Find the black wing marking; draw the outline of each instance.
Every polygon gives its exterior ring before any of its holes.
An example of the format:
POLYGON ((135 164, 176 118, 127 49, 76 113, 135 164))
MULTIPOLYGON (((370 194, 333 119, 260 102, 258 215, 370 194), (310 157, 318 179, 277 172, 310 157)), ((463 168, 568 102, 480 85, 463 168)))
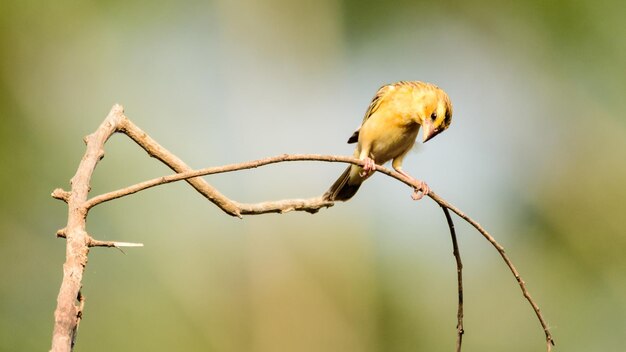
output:
POLYGON ((350 144, 356 143, 358 141, 359 133, 360 129, 357 129, 348 140, 347 143, 350 144))

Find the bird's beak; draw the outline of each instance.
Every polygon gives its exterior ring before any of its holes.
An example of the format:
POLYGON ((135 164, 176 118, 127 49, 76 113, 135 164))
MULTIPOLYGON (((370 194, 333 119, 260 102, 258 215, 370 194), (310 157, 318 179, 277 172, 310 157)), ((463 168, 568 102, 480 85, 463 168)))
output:
POLYGON ((424 143, 431 139, 441 132, 441 129, 437 128, 433 128, 432 120, 428 118, 426 118, 422 126, 423 130, 423 143, 424 143))

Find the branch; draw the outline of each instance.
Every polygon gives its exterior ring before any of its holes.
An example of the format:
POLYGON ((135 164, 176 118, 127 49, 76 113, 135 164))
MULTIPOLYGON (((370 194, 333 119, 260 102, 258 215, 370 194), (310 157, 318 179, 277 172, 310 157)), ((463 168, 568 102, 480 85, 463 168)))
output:
MULTIPOLYGON (((183 172, 188 172, 192 170, 189 166, 180 159, 159 144, 143 131, 129 120, 126 117, 119 122, 118 131, 124 133, 134 141, 151 156, 159 160, 178 173, 183 172)), ((221 209, 231 216, 242 217, 236 205, 204 180, 200 178, 191 178, 186 180, 191 186, 221 209)))
MULTIPOLYGON (((195 177, 234 171, 259 167, 280 162, 295 161, 318 161, 347 163, 364 166, 362 161, 353 157, 320 155, 316 154, 299 154, 291 155, 285 154, 277 156, 241 163, 190 171, 157 178, 94 197, 87 202, 89 208, 101 203, 128 195, 156 186, 195 177)), ((536 314, 545 333, 548 351, 551 351, 554 341, 539 308, 530 295, 519 273, 506 253, 504 249, 481 225, 431 190, 427 195, 442 207, 451 210, 478 230, 498 251, 518 282, 524 296, 529 302, 536 314)), ((251 204, 244 204, 233 202, 237 207, 240 215, 249 214, 262 214, 272 212, 282 213, 293 210, 301 210, 313 213, 324 207, 332 206, 333 202, 325 202, 319 197, 306 200, 288 200, 251 204)), ((394 178, 415 189, 420 186, 417 181, 408 178, 396 172, 379 165, 375 165, 376 170, 390 177, 394 178)))
POLYGON ((442 209, 445 215, 450 231, 453 248, 453 254, 455 258, 457 269, 458 302, 457 319, 457 335, 456 352, 460 352, 462 344, 462 337, 464 333, 463 320, 463 293, 462 272, 463 266, 458 246, 456 234, 453 221, 447 208, 442 206, 442 209))
POLYGON ((499 253, 517 281, 519 285, 523 295, 532 307, 540 323, 545 334, 546 343, 548 352, 550 352, 555 343, 548 326, 538 306, 531 296, 527 289, 524 281, 506 253, 504 247, 499 244, 480 224, 465 214, 460 210, 437 195, 432 192, 428 195, 441 206, 450 209, 460 217, 473 226, 488 241, 493 245, 499 253))
MULTIPOLYGON (((68 222, 65 228, 57 232, 57 236, 67 238, 66 261, 63 268, 63 279, 57 300, 52 346, 52 351, 71 351, 85 301, 80 291, 83 272, 86 265, 89 248, 94 246, 113 247, 117 248, 141 246, 141 244, 93 240, 86 231, 86 218, 89 210, 100 203, 126 196, 159 185, 184 180, 210 201, 231 216, 238 216, 271 213, 283 213, 291 211, 306 211, 314 214, 320 209, 335 204, 320 197, 305 199, 291 199, 248 204, 235 202, 223 195, 204 180, 200 176, 254 168, 275 163, 307 160, 346 163, 363 166, 363 162, 353 157, 320 155, 315 154, 283 155, 236 164, 193 170, 177 157, 161 146, 124 116, 122 107, 116 104, 104 121, 95 132, 85 138, 87 149, 71 182, 71 192, 57 189, 51 194, 54 198, 62 200, 68 204, 68 222), (87 199, 91 177, 96 166, 104 155, 104 144, 114 132, 122 132, 132 139, 150 155, 164 163, 178 174, 160 177, 87 199)), ((451 210, 473 226, 496 248, 517 280, 524 295, 533 308, 544 330, 549 352, 554 344, 553 339, 537 305, 528 292, 523 281, 502 247, 481 226, 458 209, 431 191, 428 196, 443 208, 450 227, 457 266, 459 289, 458 338, 456 350, 460 350, 461 336, 463 332, 462 321, 462 292, 461 263, 453 225, 447 209, 451 210)), ((376 170, 400 181, 414 189, 418 189, 421 185, 414 180, 379 165, 375 165, 376 170)))
POLYGON ((86 220, 87 210, 84 206, 89 192, 91 176, 97 164, 104 155, 103 145, 114 132, 123 116, 123 107, 115 105, 103 122, 95 132, 85 138, 87 148, 75 174, 71 180, 71 192, 66 192, 58 189, 53 192, 53 197, 64 200, 68 205, 68 222, 64 230, 59 232, 65 236, 67 241, 66 250, 66 260, 63 266, 63 278, 57 299, 57 306, 54 313, 55 319, 51 351, 70 351, 73 346, 84 303, 84 297, 80 294, 83 272, 86 265, 90 238, 86 231, 86 220))
MULTIPOLYGON (((240 163, 189 171, 156 178, 142 182, 117 190, 96 196, 88 200, 85 206, 89 209, 101 203, 133 194, 146 189, 165 184, 198 177, 260 167, 281 162, 296 161, 317 161, 351 163, 357 165, 363 165, 362 161, 353 157, 341 156, 333 156, 314 154, 284 154, 277 156, 240 163)), ((306 211, 312 213, 318 212, 320 208, 333 206, 334 202, 324 200, 320 197, 305 199, 291 199, 268 202, 248 204, 229 200, 235 207, 235 212, 241 215, 257 215, 267 213, 283 213, 291 211, 306 211)), ((393 177, 404 177, 379 165, 376 166, 382 170, 392 173, 393 177)), ((406 179, 409 185, 411 181, 406 179)))

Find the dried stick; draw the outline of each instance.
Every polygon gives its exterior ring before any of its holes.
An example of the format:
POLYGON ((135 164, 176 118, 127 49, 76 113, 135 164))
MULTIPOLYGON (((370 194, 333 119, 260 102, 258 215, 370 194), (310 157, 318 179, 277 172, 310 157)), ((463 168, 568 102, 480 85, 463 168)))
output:
POLYGON ((75 174, 70 181, 71 187, 71 193, 56 189, 51 196, 65 201, 68 205, 68 222, 63 232, 66 238, 66 260, 63 266, 63 278, 57 299, 57 306, 54 314, 55 318, 51 351, 69 351, 73 348, 77 328, 82 315, 84 299, 80 292, 84 267, 86 266, 91 238, 86 231, 86 220, 87 210, 84 206, 89 192, 91 176, 98 162, 104 156, 103 145, 114 132, 123 114, 122 106, 116 105, 95 132, 85 138, 87 148, 75 174))
MULTIPOLYGON (((333 156, 314 154, 284 154, 282 155, 251 161, 215 167, 206 168, 159 177, 120 189, 96 196, 88 200, 85 205, 89 209, 101 203, 126 196, 146 189, 165 184, 197 177, 254 168, 276 163, 291 161, 317 161, 350 163, 363 166, 363 161, 351 157, 343 156, 333 156)), ((305 211, 313 213, 324 207, 331 207, 335 202, 322 200, 321 196, 307 199, 292 199, 250 204, 231 201, 239 215, 257 215, 267 213, 284 213, 290 211, 305 211)), ((402 175, 393 172, 394 176, 402 175)))
MULTIPOLYGON (((203 169, 156 178, 121 189, 100 195, 91 199, 86 203, 90 207, 114 199, 129 195, 148 188, 189 178, 259 167, 279 162, 294 161, 320 161, 349 163, 357 165, 363 165, 362 161, 351 157, 341 156, 332 156, 312 154, 298 154, 290 155, 286 154, 257 160, 241 163, 203 169)), ((524 296, 531 305, 536 314, 545 333, 548 351, 551 351, 554 341, 539 308, 530 295, 516 268, 506 254, 503 247, 479 224, 457 208, 432 191, 427 195, 445 209, 449 209, 469 223, 485 237, 498 251, 518 282, 524 296)), ((332 206, 333 202, 326 202, 319 197, 306 200, 289 200, 251 204, 242 204, 234 202, 240 209, 239 214, 260 214, 272 212, 278 212, 282 213, 294 210, 307 211, 313 213, 324 207, 332 206), (292 206, 297 203, 299 207, 292 206)), ((419 186, 416 182, 396 172, 379 165, 375 165, 377 171, 396 179, 415 189, 419 186)))
MULTIPOLYGON (((143 131, 129 120, 125 117, 118 122, 117 131, 125 134, 129 137, 145 150, 150 156, 159 160, 178 173, 192 170, 189 166, 180 159, 159 144, 143 131)), ((239 212, 235 204, 229 199, 223 195, 201 178, 192 178, 185 180, 200 193, 228 214, 234 216, 240 216, 239 212)))
POLYGON ((445 215, 450 232, 453 248, 453 254, 455 258, 457 269, 458 302, 457 319, 457 335, 456 352, 461 352, 462 338, 464 333, 463 320, 463 291, 462 272, 463 266, 458 245, 454 224, 447 207, 442 207, 442 209, 445 215))
POLYGON ((544 331, 546 342, 548 352, 550 352, 555 343, 548 326, 537 304, 533 299, 527 289, 524 281, 506 253, 504 247, 499 244, 480 224, 465 214, 460 210, 437 195, 432 192, 428 195, 441 206, 450 209, 460 217, 473 226, 487 240, 493 245, 499 253, 517 281, 519 285, 523 295, 527 300, 533 309, 544 331))
MULTIPOLYGON (((68 225, 58 233, 67 239, 66 260, 64 267, 64 273, 55 311, 55 324, 51 351, 71 351, 84 304, 84 298, 80 293, 83 270, 87 262, 87 255, 91 246, 119 247, 142 245, 123 242, 109 242, 94 240, 86 231, 86 219, 89 209, 100 203, 132 194, 151 187, 181 180, 185 180, 200 193, 229 215, 240 217, 247 215, 262 214, 275 212, 302 211, 313 213, 324 207, 329 207, 334 204, 319 197, 307 199, 291 199, 249 204, 232 201, 220 193, 199 176, 252 168, 279 162, 306 160, 349 163, 363 166, 363 161, 350 157, 309 154, 303 155, 284 155, 243 163, 197 170, 193 170, 177 157, 161 146, 124 116, 122 106, 115 105, 100 127, 92 134, 86 137, 87 149, 71 182, 71 192, 57 189, 52 192, 52 197, 65 201, 68 205, 68 225), (87 199, 91 177, 96 165, 104 155, 103 145, 114 132, 122 132, 131 138, 151 156, 163 162, 179 174, 161 177, 91 198, 87 199)), ((523 293, 535 311, 545 332, 549 351, 554 343, 538 307, 528 293, 523 281, 502 247, 480 225, 432 191, 427 195, 444 208, 450 209, 477 229, 498 250, 518 281, 523 293)), ((414 180, 376 164, 376 170, 400 181, 415 189, 419 186, 414 180)))

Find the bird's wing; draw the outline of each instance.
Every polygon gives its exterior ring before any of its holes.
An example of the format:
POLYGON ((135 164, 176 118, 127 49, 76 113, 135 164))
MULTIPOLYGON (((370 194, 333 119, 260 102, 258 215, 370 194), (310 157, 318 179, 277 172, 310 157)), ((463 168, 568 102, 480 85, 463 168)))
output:
POLYGON ((361 126, 365 123, 365 122, 373 113, 377 111, 388 92, 395 86, 390 84, 389 84, 381 87, 377 92, 371 102, 366 112, 363 120, 361 126))
MULTIPOLYGON (((362 126, 366 121, 380 106, 384 98, 389 91, 394 85, 389 84, 381 87, 377 92, 368 107, 361 125, 362 126)), ((359 130, 360 132, 360 127, 351 136, 348 141, 349 144, 358 142, 359 130)))

